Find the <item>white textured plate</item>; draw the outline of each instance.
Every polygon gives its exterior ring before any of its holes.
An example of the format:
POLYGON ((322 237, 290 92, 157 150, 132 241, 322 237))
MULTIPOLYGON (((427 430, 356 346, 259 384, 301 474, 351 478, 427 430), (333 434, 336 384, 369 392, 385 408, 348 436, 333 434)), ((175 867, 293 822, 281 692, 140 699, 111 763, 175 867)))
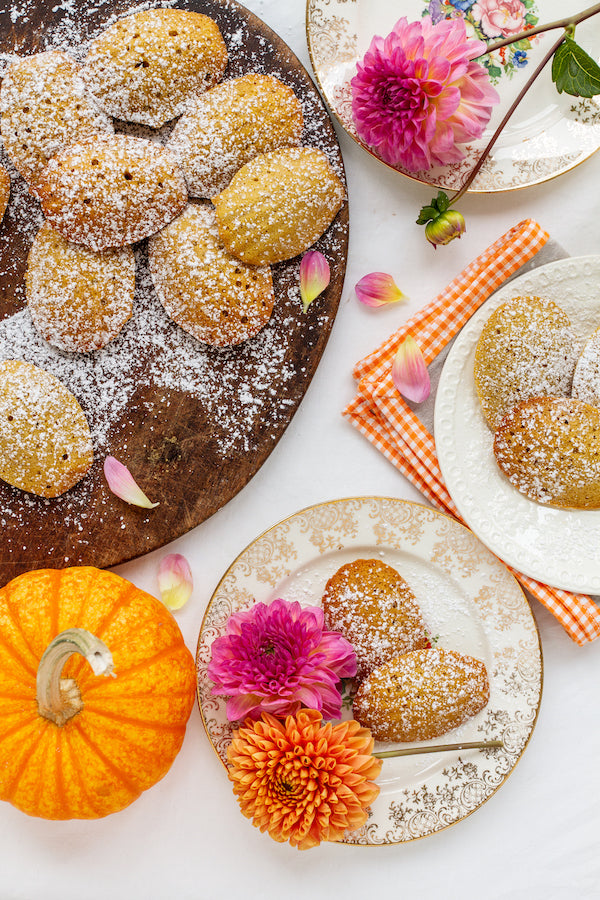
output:
MULTIPOLYGON (((199 705, 208 738, 224 764, 232 730, 225 713, 225 698, 211 696, 212 684, 206 673, 213 640, 223 634, 229 615, 259 602, 269 602, 279 597, 319 606, 327 579, 344 563, 359 558, 379 558, 398 569, 412 587, 431 632, 438 637, 438 645, 482 658, 488 669, 491 693, 487 707, 465 724, 430 743, 502 739, 505 746, 500 750, 448 752, 384 760, 379 782, 381 790, 366 826, 347 835, 345 843, 374 845, 402 842, 425 836, 458 822, 483 804, 506 780, 526 747, 536 721, 542 690, 542 661, 538 632, 528 604, 516 580, 470 531, 453 519, 423 505, 387 498, 366 497, 333 501, 305 509, 271 528, 247 547, 226 572, 208 605, 199 637, 197 659, 199 705)), ((381 744, 378 749, 389 749, 395 745, 381 744)))
MULTIPOLYGON (((571 169, 594 153, 600 145, 600 105, 597 99, 583 99, 558 94, 551 81, 550 66, 546 66, 510 120, 470 190, 477 192, 505 191, 543 182, 571 169)), ((375 34, 386 36, 402 16, 414 22, 434 6, 440 16, 463 15, 468 21, 480 22, 479 5, 471 0, 458 0, 441 3, 436 0, 307 0, 307 36, 313 67, 326 101, 344 129, 359 142, 352 119, 350 82, 356 71, 356 62, 362 58, 375 34)), ((499 73, 493 80, 502 100, 494 109, 489 126, 482 138, 463 147, 467 155, 460 163, 415 174, 398 167, 401 173, 422 182, 451 190, 459 189, 507 110, 557 36, 555 31, 539 37, 531 48, 515 58, 514 49, 506 48, 503 61, 496 53, 493 65, 499 73)), ((582 10, 585 5, 575 0, 512 0, 512 7, 543 24, 582 10)), ((577 26, 577 41, 591 54, 597 53, 600 42, 600 17, 595 17, 577 26)), ((488 7, 502 7, 504 0, 488 0, 488 7)))
POLYGON ((514 488, 498 467, 493 454, 493 436, 484 419, 475 387, 473 373, 476 346, 485 321, 500 304, 518 295, 538 295, 552 300, 562 307, 580 335, 587 336, 600 326, 600 255, 556 261, 515 279, 496 293, 482 306, 460 333, 450 351, 442 372, 436 397, 434 430, 438 457, 446 485, 461 515, 468 525, 491 550, 516 569, 547 584, 573 591, 600 593, 600 510, 569 510, 550 508, 531 501, 514 488))

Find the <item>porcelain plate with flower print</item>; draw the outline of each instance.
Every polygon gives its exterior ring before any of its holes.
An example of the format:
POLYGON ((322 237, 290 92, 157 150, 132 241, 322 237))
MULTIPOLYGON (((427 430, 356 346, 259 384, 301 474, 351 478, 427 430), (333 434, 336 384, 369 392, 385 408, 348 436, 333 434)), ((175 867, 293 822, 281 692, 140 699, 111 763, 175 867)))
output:
MULTIPOLYGON (((350 83, 356 72, 356 63, 363 57, 374 35, 386 36, 402 16, 414 22, 427 14, 434 18, 462 16, 470 36, 491 41, 507 37, 533 24, 542 24, 581 10, 587 5, 576 0, 404 0, 399 4, 383 0, 307 0, 307 35, 313 67, 329 107, 347 132, 360 143, 352 117, 350 83)), ((476 192, 505 191, 543 182, 571 169, 594 153, 600 146, 600 103, 597 98, 583 99, 557 93, 552 83, 549 64, 532 87, 512 117, 470 189, 476 192)), ((458 190, 520 89, 557 36, 557 32, 551 32, 506 48, 480 60, 487 66, 493 84, 500 96, 500 103, 494 107, 489 124, 481 138, 461 146, 466 156, 459 162, 415 174, 398 166, 396 170, 419 181, 449 190, 458 190)), ((596 59, 600 46, 600 17, 596 16, 577 26, 576 40, 596 59)))
POLYGON ((448 490, 463 519, 489 548, 507 563, 530 577, 562 589, 600 594, 600 510, 556 509, 533 502, 514 488, 497 466, 493 453, 493 434, 485 422, 475 388, 473 373, 476 346, 485 322, 498 306, 515 296, 540 296, 553 301, 565 311, 577 333, 583 338, 589 337, 600 325, 600 306, 598 302, 598 286, 600 282, 600 255, 555 261, 537 268, 515 279, 492 296, 467 323, 452 345, 442 371, 436 396, 434 431, 439 462, 448 490))
MULTIPOLYGON (((395 567, 411 585, 437 645, 478 657, 486 663, 492 692, 487 707, 467 723, 430 743, 502 739, 502 750, 449 752, 385 760, 378 782, 381 790, 364 827, 345 836, 345 843, 371 845, 398 843, 429 835, 459 821, 481 806, 504 783, 524 751, 534 727, 541 697, 542 663, 538 632, 531 611, 516 580, 474 535, 456 521, 425 506, 390 498, 364 497, 327 502, 299 512, 276 525, 249 545, 226 571, 207 608, 199 637, 197 656, 198 698, 205 729, 214 749, 224 764, 233 728, 226 715, 226 698, 212 695, 213 686, 207 672, 213 641, 224 634, 228 617, 259 602, 268 603, 280 597, 309 606, 318 606, 327 580, 341 565, 357 558, 379 558, 395 567)), ((351 703, 347 696, 344 718, 351 718, 351 703)), ((376 749, 389 749, 397 745, 381 744, 376 749)))

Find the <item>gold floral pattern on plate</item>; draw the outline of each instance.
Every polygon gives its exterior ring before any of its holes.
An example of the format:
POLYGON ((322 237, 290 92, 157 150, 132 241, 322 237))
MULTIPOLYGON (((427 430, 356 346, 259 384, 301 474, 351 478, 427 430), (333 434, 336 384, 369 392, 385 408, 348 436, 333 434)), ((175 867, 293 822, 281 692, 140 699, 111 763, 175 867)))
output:
POLYGON ((245 549, 224 574, 207 607, 199 637, 197 653, 198 700, 203 722, 212 746, 224 764, 233 726, 227 721, 224 697, 215 697, 207 674, 212 642, 224 632, 228 616, 257 602, 269 602, 279 597, 309 605, 319 605, 327 580, 340 566, 356 558, 379 558, 396 568, 408 581, 419 601, 425 619, 438 644, 485 660, 492 689, 487 707, 467 723, 431 743, 502 739, 502 750, 465 751, 386 759, 379 780, 381 791, 363 828, 347 834, 343 843, 370 845, 397 843, 429 835, 463 819, 480 806, 504 783, 525 749, 535 725, 542 691, 542 658, 538 632, 529 606, 515 578, 462 524, 424 505, 386 497, 360 497, 327 502, 302 510, 264 533, 245 549))
MULTIPOLYGON (((469 190, 473 192, 502 192, 541 183, 570 170, 593 154, 600 146, 600 104, 597 98, 581 99, 558 93, 551 82, 550 66, 547 66, 512 117, 469 190)), ((423 16, 423 0, 402 0, 401 4, 387 0, 307 0, 307 39, 314 72, 329 108, 347 133, 377 159, 377 154, 359 140, 352 118, 350 81, 373 36, 388 34, 401 16, 415 22, 423 16)), ((488 128, 480 140, 463 146, 464 159, 452 165, 433 168, 427 172, 412 173, 400 167, 394 170, 417 181, 448 190, 458 190, 477 161, 495 129, 533 70, 555 38, 555 31, 536 38, 521 60, 522 67, 512 66, 509 78, 502 77, 495 85, 500 95, 500 103, 494 110, 488 128)), ((581 10, 581 4, 573 0, 536 0, 535 13, 542 24, 581 10)), ((597 52, 600 24, 596 17, 578 26, 577 39, 590 54, 597 52)), ((441 5, 447 16, 459 16, 463 3, 441 5)), ((501 7, 504 0, 496 0, 501 7)))

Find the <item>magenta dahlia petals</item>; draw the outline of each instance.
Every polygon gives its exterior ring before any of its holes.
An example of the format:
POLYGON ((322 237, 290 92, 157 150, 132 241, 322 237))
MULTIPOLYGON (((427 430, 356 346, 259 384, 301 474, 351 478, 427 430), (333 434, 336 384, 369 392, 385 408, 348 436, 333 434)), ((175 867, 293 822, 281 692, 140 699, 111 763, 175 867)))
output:
POLYGON ((318 607, 303 607, 298 603, 277 599, 270 604, 258 603, 248 610, 232 615, 227 622, 225 633, 213 642, 208 674, 214 683, 213 694, 227 696, 227 717, 233 721, 248 717, 258 718, 263 711, 279 717, 295 714, 302 705, 321 711, 325 717, 338 718, 341 713, 341 696, 337 687, 342 678, 353 676, 356 672, 356 657, 350 644, 339 634, 325 630, 323 611, 318 607))
POLYGON ((390 165, 403 167, 412 172, 430 169, 433 164, 445 165, 463 158, 464 153, 455 145, 481 137, 490 118, 493 105, 499 102, 498 94, 490 84, 487 69, 473 60, 486 51, 485 42, 468 38, 463 18, 444 19, 434 24, 428 15, 411 24, 404 16, 386 38, 374 37, 351 82, 353 118, 359 138, 390 165))

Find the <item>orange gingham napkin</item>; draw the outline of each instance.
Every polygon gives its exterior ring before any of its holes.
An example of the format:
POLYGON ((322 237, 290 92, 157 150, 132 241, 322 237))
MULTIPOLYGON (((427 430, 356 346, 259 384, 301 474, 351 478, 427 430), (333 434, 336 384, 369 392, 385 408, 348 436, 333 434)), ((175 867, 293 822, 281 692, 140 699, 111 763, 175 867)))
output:
MULTIPOLYGON (((485 300, 534 257, 536 261, 528 269, 547 261, 539 253, 550 237, 535 221, 525 220, 507 232, 461 272, 438 296, 397 331, 374 352, 356 365, 354 375, 358 382, 358 393, 342 414, 361 432, 439 509, 461 519, 444 483, 437 459, 434 438, 421 419, 431 419, 435 387, 433 378, 429 410, 416 413, 395 389, 391 376, 392 361, 399 345, 409 333, 418 341, 431 374, 439 361, 441 353, 485 300)), ((600 636, 600 611, 591 597, 551 587, 510 569, 524 587, 553 614, 575 642, 582 645, 600 636)))

